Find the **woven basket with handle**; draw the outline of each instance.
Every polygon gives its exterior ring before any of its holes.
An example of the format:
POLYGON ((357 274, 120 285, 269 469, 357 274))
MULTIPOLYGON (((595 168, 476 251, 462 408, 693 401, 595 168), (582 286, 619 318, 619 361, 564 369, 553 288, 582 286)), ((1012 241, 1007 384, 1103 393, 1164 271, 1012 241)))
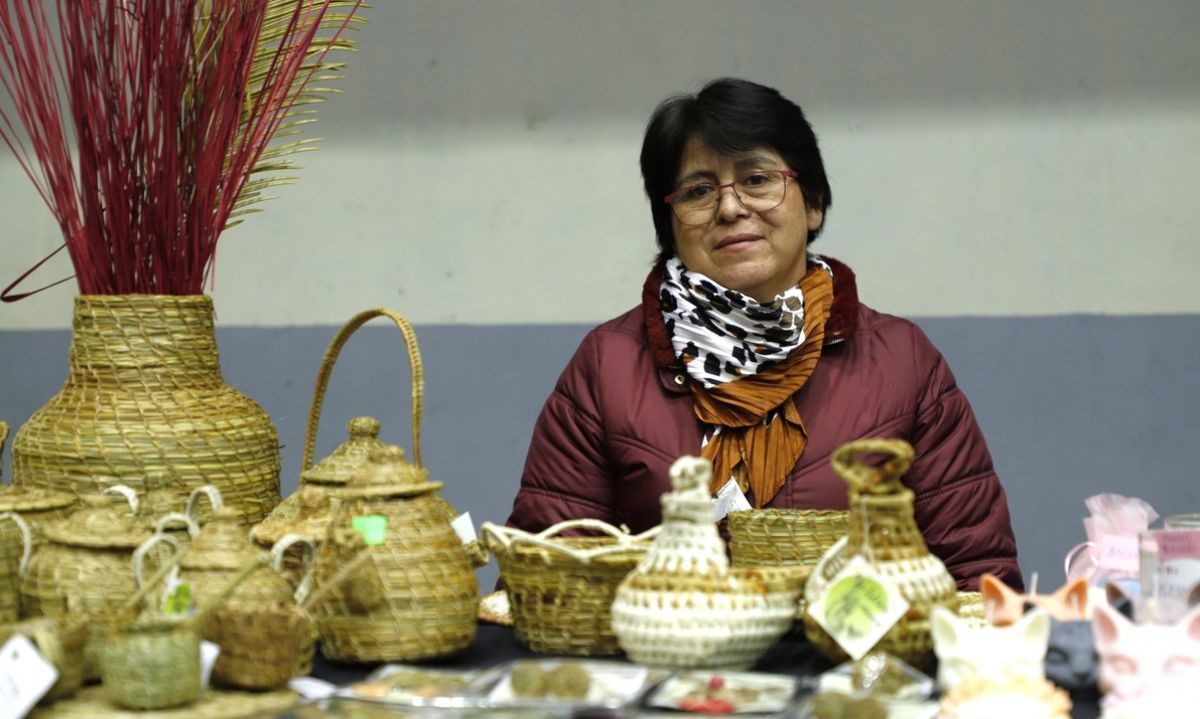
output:
POLYGON ((621 651, 611 626, 611 606, 618 584, 641 560, 658 527, 636 536, 593 518, 561 522, 535 534, 486 522, 481 527, 482 540, 498 561, 511 609, 517 639, 534 651, 553 654, 596 656, 617 654, 621 651), (565 532, 598 531, 600 536, 559 536, 565 532))

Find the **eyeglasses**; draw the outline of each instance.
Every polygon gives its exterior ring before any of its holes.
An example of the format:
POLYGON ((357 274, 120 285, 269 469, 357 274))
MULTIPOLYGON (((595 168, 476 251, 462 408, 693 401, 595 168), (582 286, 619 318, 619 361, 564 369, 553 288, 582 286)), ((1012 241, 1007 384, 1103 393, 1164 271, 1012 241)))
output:
POLYGON ((727 184, 702 183, 686 186, 664 197, 665 202, 671 206, 675 216, 681 223, 691 225, 707 224, 715 218, 720 203, 721 191, 730 187, 738 201, 748 210, 755 212, 764 212, 779 206, 785 200, 788 178, 796 178, 797 172, 789 170, 755 170, 727 184))

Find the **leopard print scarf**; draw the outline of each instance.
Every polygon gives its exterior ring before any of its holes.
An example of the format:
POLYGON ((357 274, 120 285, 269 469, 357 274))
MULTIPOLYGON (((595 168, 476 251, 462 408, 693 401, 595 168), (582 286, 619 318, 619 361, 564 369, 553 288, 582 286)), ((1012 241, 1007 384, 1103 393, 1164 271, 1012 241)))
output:
MULTIPOLYGON (((805 300, 801 287, 795 286, 778 295, 771 304, 763 304, 735 290, 728 289, 702 274, 688 271, 676 256, 667 261, 665 277, 660 290, 660 305, 676 356, 682 360, 690 377, 707 389, 757 373, 761 369, 786 358, 807 339, 804 328, 805 300)), ((832 271, 827 264, 810 255, 808 263, 823 267, 832 277, 832 271)))

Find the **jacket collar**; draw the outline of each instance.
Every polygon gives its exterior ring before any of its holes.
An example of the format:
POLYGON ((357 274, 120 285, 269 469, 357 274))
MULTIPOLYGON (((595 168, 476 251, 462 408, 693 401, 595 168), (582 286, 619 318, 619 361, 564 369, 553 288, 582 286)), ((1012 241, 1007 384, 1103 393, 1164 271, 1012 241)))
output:
MULTIPOLYGON (((821 254, 820 258, 830 266, 833 272, 833 301, 825 329, 824 345, 838 343, 852 336, 856 330, 859 305, 855 276, 848 266, 833 258, 821 254)), ((660 289, 665 276, 665 264, 659 261, 652 269, 643 286, 642 303, 645 327, 656 366, 662 369, 680 369, 662 314, 659 296, 660 289)))

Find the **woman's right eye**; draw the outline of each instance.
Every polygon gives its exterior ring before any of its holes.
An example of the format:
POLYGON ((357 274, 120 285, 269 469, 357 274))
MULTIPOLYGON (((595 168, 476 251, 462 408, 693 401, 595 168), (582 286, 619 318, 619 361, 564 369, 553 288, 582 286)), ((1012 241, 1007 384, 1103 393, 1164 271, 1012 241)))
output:
POLYGON ((713 190, 713 186, 706 184, 698 184, 684 189, 682 199, 686 201, 694 201, 706 198, 713 190))

